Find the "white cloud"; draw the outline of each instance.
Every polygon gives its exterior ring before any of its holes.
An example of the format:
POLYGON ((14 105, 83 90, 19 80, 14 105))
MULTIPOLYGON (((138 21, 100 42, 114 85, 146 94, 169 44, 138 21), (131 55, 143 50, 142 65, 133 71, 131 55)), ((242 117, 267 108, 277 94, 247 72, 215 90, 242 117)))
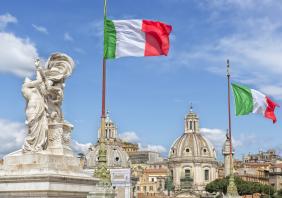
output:
POLYGON ((260 0, 258 4, 257 0, 207 0, 200 2, 201 4, 201 6, 208 6, 213 9, 227 10, 231 9, 235 9, 248 10, 256 8, 256 9, 261 8, 263 9, 264 8, 267 6, 271 6, 275 4, 277 5, 281 5, 281 2, 274 0, 260 0))
POLYGON ((217 129, 201 128, 200 130, 203 136, 207 138, 214 146, 217 150, 220 150, 222 147, 226 139, 226 131, 220 130, 222 129, 217 129))
POLYGON ((153 151, 161 153, 165 153, 167 150, 164 146, 160 145, 149 145, 151 144, 143 146, 142 145, 140 142, 138 145, 140 150, 143 151, 153 151))
POLYGON ((67 32, 64 34, 64 40, 67 41, 74 41, 73 37, 67 32))
POLYGON ((17 23, 17 18, 8 13, 7 13, 3 15, 0 15, 0 31, 5 29, 8 24, 11 23, 17 23))
POLYGON ((282 86, 280 85, 269 85, 265 86, 260 86, 260 90, 263 92, 268 94, 269 95, 274 96, 272 97, 282 99, 282 86))
POLYGON ((33 28, 39 32, 44 34, 48 34, 48 31, 45 27, 36 25, 34 24, 32 24, 33 28))
POLYGON ((19 149, 20 149, 23 144, 24 139, 26 132, 25 125, 22 123, 9 121, 4 119, 0 119, 0 157, 2 157, 7 154, 15 151, 19 149))
POLYGON ((0 32, 0 72, 5 73, 10 73, 14 74, 18 76, 30 76, 34 70, 34 61, 38 56, 38 54, 34 44, 28 39, 23 39, 18 37, 11 33, 0 32))
POLYGON ((204 1, 209 5, 203 7, 212 17, 216 12, 216 18, 206 20, 211 24, 217 24, 209 28, 215 28, 216 38, 211 40, 207 39, 202 44, 185 51, 179 52, 175 55, 177 60, 172 60, 173 62, 177 61, 180 65, 190 67, 199 68, 203 68, 210 72, 224 76, 226 71, 224 65, 226 65, 226 59, 230 59, 231 63, 231 72, 233 80, 245 84, 250 87, 261 91, 278 99, 282 99, 282 89, 280 88, 282 84, 281 73, 282 75, 282 64, 281 60, 282 48, 282 23, 280 19, 282 16, 281 11, 282 5, 282 1, 262 0, 259 5, 255 0, 239 0, 235 1, 231 0, 213 0, 209 1, 204 1), (223 28, 223 26, 228 27, 229 31, 218 31, 218 27, 223 28), (221 23, 217 22, 221 19, 221 23))
POLYGON ((87 152, 91 145, 91 143, 80 143, 75 140, 72 140, 71 145, 71 147, 74 152, 78 154, 78 153, 82 153, 85 154, 87 152))
POLYGON ((125 132, 119 135, 120 139, 121 139, 126 142, 136 143, 140 141, 140 139, 135 132, 125 132))
MULTIPOLYGON (((203 136, 207 138, 213 145, 215 148, 219 158, 222 156, 222 148, 224 143, 226 139, 226 131, 225 131, 221 129, 213 128, 215 129, 205 128, 201 128, 200 130, 203 136)), ((256 145, 258 144, 258 140, 256 136, 254 134, 246 133, 242 133, 235 137, 233 135, 232 138, 233 146, 235 150, 235 154, 238 153, 242 152, 242 148, 243 150, 245 146, 249 147, 252 145, 256 145)))
POLYGON ((138 136, 135 132, 125 132, 119 135, 119 136, 123 141, 133 143, 137 143, 140 150, 147 151, 153 151, 163 153, 167 151, 167 150, 164 146, 160 145, 156 145, 148 144, 143 145, 143 144, 138 136))

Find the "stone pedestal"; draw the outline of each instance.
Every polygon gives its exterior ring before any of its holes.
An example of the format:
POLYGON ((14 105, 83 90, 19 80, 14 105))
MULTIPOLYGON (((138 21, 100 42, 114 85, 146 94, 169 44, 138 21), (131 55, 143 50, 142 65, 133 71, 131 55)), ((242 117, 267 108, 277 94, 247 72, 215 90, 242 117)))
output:
POLYGON ((90 192, 87 196, 87 198, 115 198, 116 192, 115 194, 115 190, 111 187, 105 186, 97 186, 96 190, 92 192, 90 192))
POLYGON ((66 148, 51 148, 44 151, 33 153, 32 152, 24 153, 20 150, 4 157, 3 165, 0 171, 0 198, 5 197, 18 198, 27 197, 38 198, 57 197, 64 198, 62 197, 75 198, 86 198, 89 192, 96 192, 96 185, 98 184, 99 180, 85 174, 79 166, 79 161, 72 153, 72 151, 66 148))

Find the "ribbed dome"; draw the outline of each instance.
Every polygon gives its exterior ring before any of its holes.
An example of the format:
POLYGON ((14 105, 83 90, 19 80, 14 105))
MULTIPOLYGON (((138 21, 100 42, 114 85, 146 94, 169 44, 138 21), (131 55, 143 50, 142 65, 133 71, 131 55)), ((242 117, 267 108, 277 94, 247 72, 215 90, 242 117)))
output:
POLYGON ((193 112, 192 108, 191 108, 189 113, 185 117, 185 127, 184 134, 175 140, 175 141, 171 147, 169 154, 169 158, 183 158, 187 159, 208 158, 215 159, 216 157, 216 153, 214 148, 212 144, 205 138, 204 138, 200 132, 199 125, 199 119, 196 113, 193 112))
POLYGON ((193 132, 189 132, 191 133, 185 133, 175 141, 170 150, 169 154, 169 158, 182 158, 193 159, 198 157, 211 158, 216 158, 216 155, 215 150, 211 143, 206 139, 198 132, 199 133, 193 132))
MULTIPOLYGON (((128 155, 125 150, 121 147, 117 145, 110 144, 106 144, 107 154, 107 163, 108 167, 112 167, 116 168, 119 167, 124 168, 128 168, 130 164, 129 163, 129 159, 128 155)), ((86 155, 86 159, 87 167, 92 168, 93 168, 97 167, 98 163, 98 157, 99 147, 101 147, 97 144, 95 145, 90 147, 88 152, 86 155)))

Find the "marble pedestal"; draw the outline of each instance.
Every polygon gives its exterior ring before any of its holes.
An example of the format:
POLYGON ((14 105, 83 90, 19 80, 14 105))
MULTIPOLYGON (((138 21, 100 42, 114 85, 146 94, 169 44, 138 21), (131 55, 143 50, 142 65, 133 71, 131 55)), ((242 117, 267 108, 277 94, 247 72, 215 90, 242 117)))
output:
POLYGON ((92 192, 90 192, 87 196, 87 198, 115 198, 116 196, 115 190, 111 187, 105 186, 97 186, 96 190, 92 192))
POLYGON ((89 192, 95 192, 97 187, 96 187, 99 180, 85 174, 79 166, 79 160, 73 155, 71 150, 67 148, 57 148, 53 149, 51 148, 45 151, 33 153, 30 152, 24 153, 20 150, 4 157, 3 165, 0 171, 0 198, 5 197, 17 198, 22 197, 42 198, 55 197, 82 198, 86 198, 89 192))

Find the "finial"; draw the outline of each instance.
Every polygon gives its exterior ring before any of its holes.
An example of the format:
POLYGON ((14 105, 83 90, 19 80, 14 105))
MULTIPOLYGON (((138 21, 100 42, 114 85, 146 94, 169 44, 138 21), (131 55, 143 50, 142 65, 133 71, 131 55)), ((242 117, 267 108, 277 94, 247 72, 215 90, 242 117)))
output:
POLYGON ((190 112, 193 112, 193 106, 191 101, 190 106, 190 112))
POLYGON ((38 68, 40 65, 40 59, 38 58, 36 58, 35 63, 34 63, 36 68, 38 68))
POLYGON ((227 76, 230 76, 230 68, 229 59, 227 59, 227 76))
POLYGON ((108 115, 110 114, 109 110, 107 110, 106 115, 107 118, 111 117, 108 115))

